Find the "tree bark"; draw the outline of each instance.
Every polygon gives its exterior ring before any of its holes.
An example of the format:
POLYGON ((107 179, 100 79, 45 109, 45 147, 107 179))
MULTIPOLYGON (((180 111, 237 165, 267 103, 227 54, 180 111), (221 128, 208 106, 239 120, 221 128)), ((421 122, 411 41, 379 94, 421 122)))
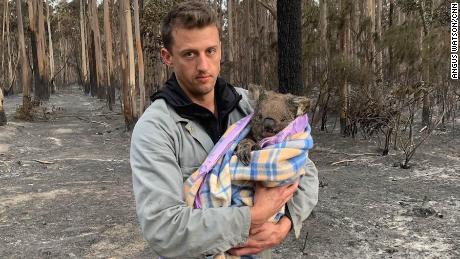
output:
POLYGON ((134 9, 135 31, 135 39, 137 52, 138 64, 138 76, 139 80, 138 83, 140 94, 140 96, 139 117, 141 116, 145 109, 146 104, 145 106, 146 97, 145 93, 144 76, 144 63, 141 38, 140 32, 139 15, 139 7, 138 0, 134 0, 134 9))
MULTIPOLYGON (((327 20, 328 12, 328 5, 327 0, 320 0, 320 18, 319 22, 320 28, 320 45, 322 56, 321 55, 322 60, 320 60, 320 71, 321 75, 320 82, 320 93, 318 98, 319 110, 318 114, 323 118, 326 119, 326 115, 322 115, 327 112, 327 104, 329 93, 329 47, 329 43, 327 39, 328 19, 327 20)), ((315 118, 316 114, 314 112, 312 118, 312 124, 316 123, 320 118, 315 118)), ((324 126, 326 122, 323 120, 321 130, 325 130, 324 126)))
MULTIPOLYGON (((58 44, 59 53, 58 62, 58 67, 62 67, 62 66, 65 61, 64 59, 63 61, 63 55, 62 38, 64 37, 59 37, 58 44)), ((55 79, 55 83, 62 86, 63 84, 62 73, 58 73, 59 77, 60 78, 59 81, 55 79), (57 81, 59 82, 56 82, 57 81)), ((58 22, 57 27, 58 27, 57 31, 60 32, 61 32, 61 20, 58 13, 58 22)), ((81 72, 80 70, 79 74, 81 72)))
MULTIPOLYGON (((7 53, 7 61, 8 69, 7 76, 6 86, 8 87, 8 91, 11 92, 11 89, 13 81, 13 76, 12 55, 11 45, 10 28, 10 21, 9 17, 10 17, 8 0, 6 0, 4 5, 6 10, 6 33, 7 53)), ((13 89, 12 93, 15 93, 17 89, 13 89)))
POLYGON ((260 70, 258 69, 261 65, 259 52, 258 50, 263 46, 263 42, 261 42, 260 31, 260 25, 258 3, 257 1, 251 1, 251 11, 253 19, 251 23, 253 28, 252 35, 252 64, 251 68, 253 83, 260 85, 261 83, 261 79, 262 75, 260 70))
POLYGON ((97 76, 97 67, 95 59, 96 59, 95 48, 94 34, 93 27, 93 13, 92 2, 97 0, 88 0, 87 13, 88 21, 86 29, 87 33, 87 40, 88 52, 87 59, 88 65, 89 87, 91 96, 97 96, 98 87, 97 76))
MULTIPOLYGON (((2 55, 1 60, 1 68, 2 74, 1 72, 0 78, 2 82, 5 82, 7 80, 6 73, 2 72, 4 71, 5 71, 5 50, 6 52, 5 43, 5 36, 6 24, 7 8, 8 2, 9 1, 5 0, 3 5, 4 5, 3 11, 2 28, 2 38, 1 45, 2 49, 1 51, 2 55)), ((5 88, 5 84, 1 84, 0 88, 3 92, 3 89, 7 89, 5 88)))
POLYGON ((242 68, 241 64, 242 64, 240 53, 241 53, 240 46, 243 44, 238 44, 240 40, 241 37, 239 28, 241 28, 240 24, 239 5, 240 5, 239 1, 234 0, 233 3, 232 7, 233 17, 233 24, 234 32, 233 30, 234 38, 234 43, 236 47, 232 50, 234 50, 233 56, 234 62, 233 61, 234 73, 234 83, 238 82, 242 82, 241 70, 242 68), (234 61, 236 57, 237 61, 234 61))
MULTIPOLYGON (((3 92, 4 90, 3 83, 1 87, 0 85, 0 126, 2 126, 6 125, 7 121, 6 115, 4 109, 4 96, 3 92)), ((2 71, 4 71, 4 50, 5 52, 4 43, 5 29, 5 25, 8 14, 7 10, 8 2, 9 1, 5 0, 4 9, 3 23, 2 36, 2 71)), ((3 82, 5 81, 5 77, 3 76, 2 75, 3 82)))
POLYGON ((37 103, 44 101, 49 100, 50 95, 49 82, 49 74, 47 70, 46 45, 44 34, 44 26, 43 5, 43 1, 29 0, 28 1, 29 19, 30 23, 29 23, 31 34, 31 45, 33 57, 34 89, 34 97, 37 103))
POLYGON ((123 73, 122 79, 123 85, 122 84, 123 92, 123 111, 125 119, 125 123, 128 130, 132 130, 136 121, 136 112, 135 89, 135 77, 134 52, 132 26, 130 7, 128 0, 120 0, 120 6, 121 30, 120 32, 121 38, 120 42, 121 46, 121 62, 123 73))
POLYGON ((53 47, 52 36, 50 20, 49 4, 49 0, 45 1, 47 12, 47 22, 48 36, 49 56, 50 76, 51 89, 52 93, 56 92, 56 90, 55 77, 54 79, 55 73, 54 54, 53 47))
POLYGON ((92 67, 92 71, 95 73, 91 73, 91 77, 93 77, 92 82, 96 84, 95 86, 97 97, 100 99, 104 99, 106 95, 106 88, 104 84, 105 81, 102 60, 102 50, 100 36, 99 24, 97 12, 97 5, 96 0, 90 0, 89 2, 91 30, 91 46, 94 48, 92 52, 93 56, 92 58, 93 62, 92 67))
POLYGON ((365 9, 367 19, 369 19, 369 30, 367 36, 367 53, 366 62, 367 68, 368 66, 371 72, 372 70, 370 84, 367 86, 369 90, 365 90, 373 97, 371 98, 377 99, 378 95, 379 95, 375 83, 376 62, 375 57, 375 45, 374 41, 375 27, 375 0, 367 0, 366 3, 366 11, 365 9))
POLYGON ((422 53, 424 52, 424 48, 429 48, 429 42, 426 42, 427 46, 424 46, 424 38, 428 36, 430 29, 431 20, 432 14, 432 3, 428 2, 426 7, 424 0, 420 2, 420 13, 422 24, 420 35, 420 63, 422 67, 421 74, 421 81, 423 81, 426 87, 423 93, 422 119, 422 124, 425 126, 430 126, 431 122, 431 103, 429 89, 431 85, 430 80, 430 63, 423 60, 422 53))
POLYGON ((50 77, 49 70, 49 65, 46 50, 45 29, 44 25, 45 23, 45 19, 43 11, 43 1, 39 0, 37 5, 38 19, 38 25, 39 47, 39 69, 43 84, 43 89, 46 95, 44 100, 49 100, 50 94, 50 88, 49 81, 50 77))
MULTIPOLYGON (((391 84, 392 79, 393 81, 394 73, 394 65, 396 64, 393 64, 394 60, 393 53, 393 49, 391 45, 388 49, 388 73, 387 80, 389 80, 391 84)), ((395 2, 395 1, 396 0, 389 0, 389 12, 388 23, 389 29, 393 29, 392 28, 394 25, 395 2)))
POLYGON ((31 106, 30 103, 31 99, 30 95, 31 81, 30 70, 28 58, 26 51, 24 34, 22 14, 22 1, 16 1, 16 5, 18 25, 18 45, 21 75, 21 83, 23 91, 23 112, 28 115, 31 106))
MULTIPOLYGON (((345 67, 342 68, 341 81, 339 88, 340 100, 340 126, 341 134, 346 135, 350 133, 348 129, 348 125, 349 95, 349 90, 348 75, 345 71, 345 67)), ((349 50, 350 46, 350 14, 348 6, 347 0, 341 0, 340 6, 341 12, 344 17, 344 25, 340 33, 340 47, 342 59, 342 64, 348 64, 350 60, 349 50)))
MULTIPOLYGON (((383 102, 383 52, 381 48, 378 50, 376 50, 376 61, 375 66, 376 72, 376 96, 375 96, 377 103, 381 105, 383 102)), ((376 19, 376 31, 377 41, 380 41, 382 37, 382 19, 383 11, 382 4, 383 0, 376 0, 377 2, 376 19)))
POLYGON ((85 7, 83 3, 83 0, 80 0, 80 27, 81 49, 81 72, 82 76, 81 80, 85 90, 86 95, 87 94, 91 91, 90 90, 88 82, 88 75, 87 56, 86 39, 85 32, 86 28, 85 17, 85 10, 84 12, 85 7))
POLYGON ((235 0, 227 0, 227 4, 228 16, 227 21, 228 19, 228 59, 229 73, 229 77, 228 79, 230 83, 234 83, 234 77, 235 73, 234 68, 234 34, 233 29, 234 31, 234 26, 233 19, 234 21, 233 14, 233 1, 235 0))
POLYGON ((0 126, 2 126, 6 125, 7 121, 6 115, 4 109, 4 100, 3 89, 0 89, 0 126))
POLYGON ((277 9, 278 41, 278 53, 279 61, 278 66, 279 88, 279 93, 291 93, 297 95, 303 95, 302 57, 302 53, 301 8, 301 0, 277 0, 277 9))
POLYGON ((107 102, 110 110, 113 110, 113 105, 115 102, 115 90, 113 70, 114 70, 113 61, 112 38, 112 34, 110 18, 110 11, 109 0, 104 0, 104 31, 106 47, 106 67, 107 73, 106 77, 107 93, 107 102))
POLYGON ((368 38, 369 55, 368 60, 371 65, 374 66, 375 62, 374 63, 375 47, 374 41, 375 27, 375 0, 367 0, 367 15, 370 20, 370 29, 369 33, 368 38))

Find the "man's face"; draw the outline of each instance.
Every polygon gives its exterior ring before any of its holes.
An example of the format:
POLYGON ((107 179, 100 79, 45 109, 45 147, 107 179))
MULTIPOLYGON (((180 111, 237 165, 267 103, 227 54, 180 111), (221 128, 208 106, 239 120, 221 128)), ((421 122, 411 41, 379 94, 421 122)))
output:
POLYGON ((220 71, 221 47, 218 30, 215 25, 210 25, 203 28, 184 29, 186 28, 174 28, 172 32, 173 42, 169 52, 165 47, 161 51, 162 58, 166 64, 173 68, 177 79, 181 87, 192 100, 197 99, 201 99, 210 94, 214 94, 214 86, 220 71))

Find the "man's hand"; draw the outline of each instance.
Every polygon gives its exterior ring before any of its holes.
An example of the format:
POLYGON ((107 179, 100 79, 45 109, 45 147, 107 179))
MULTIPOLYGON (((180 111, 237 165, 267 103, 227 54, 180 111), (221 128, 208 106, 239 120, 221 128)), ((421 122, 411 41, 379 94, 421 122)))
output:
POLYGON ((255 191, 254 205, 251 209, 251 229, 255 227, 259 226, 265 223, 272 216, 282 208, 289 199, 291 199, 295 191, 297 190, 299 182, 297 181, 292 184, 285 186, 268 188, 264 187, 260 184, 256 184, 255 191))
POLYGON ((281 243, 285 239, 291 228, 291 221, 286 217, 282 217, 280 221, 276 223, 267 222, 257 227, 251 228, 248 242, 247 242, 241 246, 230 249, 227 253, 237 256, 255 254, 259 253, 265 250, 281 243))

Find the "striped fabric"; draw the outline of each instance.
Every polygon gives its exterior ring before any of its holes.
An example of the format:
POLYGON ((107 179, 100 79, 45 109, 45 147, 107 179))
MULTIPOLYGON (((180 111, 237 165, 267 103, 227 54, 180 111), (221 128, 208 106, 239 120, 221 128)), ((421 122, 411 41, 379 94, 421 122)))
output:
MULTIPOLYGON (((254 182, 260 182, 267 187, 272 187, 286 185, 292 183, 305 173, 305 166, 308 161, 308 152, 313 146, 313 141, 310 132, 307 115, 299 116, 284 129, 273 137, 261 141, 262 150, 251 151, 251 160, 249 166, 243 165, 233 153, 239 142, 246 137, 250 130, 249 124, 252 114, 229 127, 226 132, 212 150, 201 167, 188 178, 184 184, 184 191, 186 203, 190 206, 196 208, 202 208, 253 205, 254 182)), ((277 215, 278 219, 282 214, 277 215)))

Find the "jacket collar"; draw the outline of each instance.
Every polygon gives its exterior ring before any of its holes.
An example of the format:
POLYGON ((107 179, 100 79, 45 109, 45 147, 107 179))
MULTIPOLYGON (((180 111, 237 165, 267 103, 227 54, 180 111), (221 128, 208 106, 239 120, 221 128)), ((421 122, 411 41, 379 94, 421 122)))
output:
MULTIPOLYGON (((197 104, 192 102, 190 98, 185 93, 178 83, 174 72, 166 82, 163 88, 158 91, 151 96, 151 100, 152 102, 160 98, 165 100, 169 105, 173 107, 180 116, 188 120, 201 119, 207 119, 210 115, 214 116, 209 110, 197 104)), ((242 97, 237 92, 234 88, 218 76, 215 87, 215 98, 219 117, 224 117, 230 113, 238 104, 242 97)))

